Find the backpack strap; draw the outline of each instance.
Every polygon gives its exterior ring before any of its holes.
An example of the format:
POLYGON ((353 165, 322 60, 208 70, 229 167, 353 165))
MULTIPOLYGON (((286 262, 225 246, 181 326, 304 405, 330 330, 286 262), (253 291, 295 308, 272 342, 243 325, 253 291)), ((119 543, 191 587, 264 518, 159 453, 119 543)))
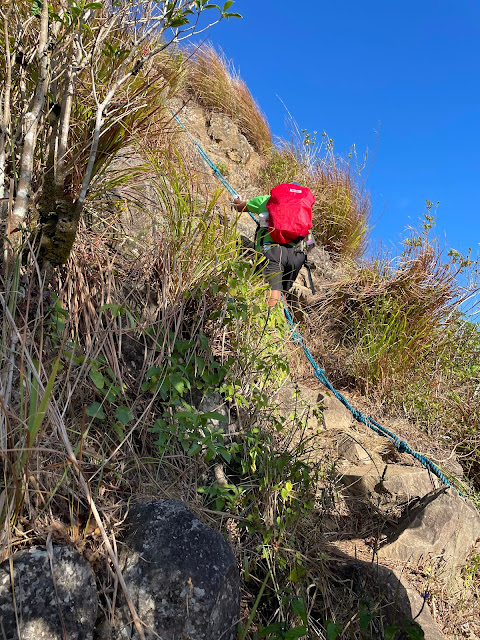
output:
POLYGON ((308 260, 308 256, 306 252, 305 253, 305 260, 304 265, 307 270, 309 282, 309 285, 313 296, 316 293, 311 273, 311 269, 308 260))

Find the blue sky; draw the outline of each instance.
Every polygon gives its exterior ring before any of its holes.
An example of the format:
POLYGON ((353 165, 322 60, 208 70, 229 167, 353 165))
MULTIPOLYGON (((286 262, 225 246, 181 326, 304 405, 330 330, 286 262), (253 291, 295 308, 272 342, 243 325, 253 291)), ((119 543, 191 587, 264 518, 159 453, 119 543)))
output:
POLYGON ((325 132, 334 140, 336 155, 345 155, 354 143, 360 156, 368 146, 372 163, 365 186, 372 196, 373 241, 380 240, 387 246, 402 239, 406 227, 417 224, 425 209, 425 200, 440 202, 437 212, 437 231, 449 247, 464 250, 471 245, 477 252, 480 239, 480 0, 434 1, 422 0, 387 3, 375 0, 331 2, 293 2, 285 0, 237 0, 232 8, 243 15, 243 19, 224 22, 210 31, 209 42, 222 49, 234 64, 267 117, 274 135, 287 138, 285 105, 302 130, 325 132))

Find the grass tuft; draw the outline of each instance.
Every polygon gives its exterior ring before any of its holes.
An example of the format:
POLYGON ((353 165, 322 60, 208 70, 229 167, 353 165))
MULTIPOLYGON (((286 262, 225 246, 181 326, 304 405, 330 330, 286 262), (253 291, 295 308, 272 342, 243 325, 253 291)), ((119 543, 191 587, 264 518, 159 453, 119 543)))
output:
POLYGON ((271 135, 266 119, 252 96, 247 86, 234 69, 232 64, 223 54, 219 53, 211 46, 207 45, 195 51, 187 67, 187 73, 185 81, 187 90, 191 92, 199 103, 206 108, 222 113, 230 117, 236 123, 240 130, 257 151, 263 152, 273 145, 271 135))

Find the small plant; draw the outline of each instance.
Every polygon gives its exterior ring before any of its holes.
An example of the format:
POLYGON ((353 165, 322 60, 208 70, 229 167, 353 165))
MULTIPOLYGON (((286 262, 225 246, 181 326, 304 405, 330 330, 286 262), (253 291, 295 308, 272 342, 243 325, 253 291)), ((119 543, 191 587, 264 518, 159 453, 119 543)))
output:
POLYGON ((216 168, 223 176, 228 177, 229 173, 231 169, 225 163, 219 162, 218 164, 217 162, 216 168))

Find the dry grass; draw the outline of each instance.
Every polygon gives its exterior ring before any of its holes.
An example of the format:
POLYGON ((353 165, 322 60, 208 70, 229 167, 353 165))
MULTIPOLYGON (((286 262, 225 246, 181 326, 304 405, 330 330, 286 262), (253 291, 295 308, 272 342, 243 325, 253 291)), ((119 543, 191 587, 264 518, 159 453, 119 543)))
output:
POLYGON ((185 81, 186 87, 200 104, 206 108, 227 115, 234 121, 250 143, 261 153, 265 152, 272 144, 271 134, 266 120, 245 83, 234 70, 232 65, 223 54, 219 54, 212 46, 205 46, 195 52, 187 66, 187 73, 185 81))

